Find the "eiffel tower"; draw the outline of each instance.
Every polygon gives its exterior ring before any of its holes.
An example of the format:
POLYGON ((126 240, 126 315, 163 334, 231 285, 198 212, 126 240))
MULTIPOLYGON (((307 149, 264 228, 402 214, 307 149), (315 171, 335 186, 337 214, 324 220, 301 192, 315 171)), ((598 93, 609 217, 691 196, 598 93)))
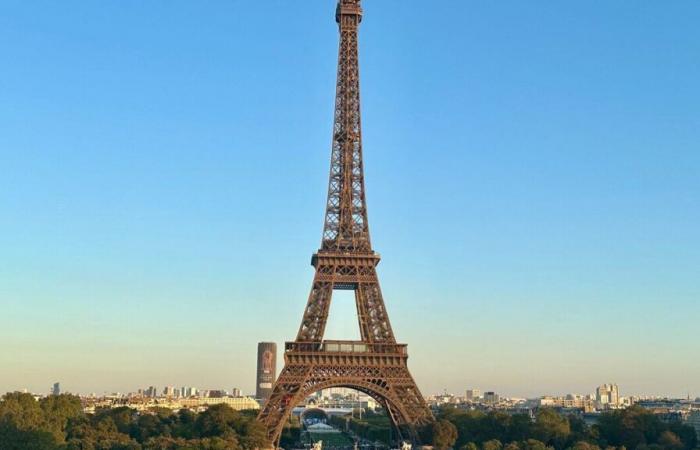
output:
POLYGON ((338 0, 336 19, 339 26, 340 39, 330 175, 324 227, 321 246, 311 259, 316 274, 295 342, 286 342, 284 358, 285 365, 275 384, 271 395, 257 418, 266 427, 269 439, 278 446, 282 430, 293 408, 314 392, 331 387, 346 387, 360 391, 374 398, 386 411, 401 439, 407 438, 416 441, 416 427, 431 422, 433 417, 407 367, 407 346, 396 342, 382 296, 376 271, 380 256, 373 251, 370 240, 365 195, 361 132, 358 50, 358 29, 363 15, 360 0, 338 0), (354 290, 361 341, 323 341, 333 290, 354 290))

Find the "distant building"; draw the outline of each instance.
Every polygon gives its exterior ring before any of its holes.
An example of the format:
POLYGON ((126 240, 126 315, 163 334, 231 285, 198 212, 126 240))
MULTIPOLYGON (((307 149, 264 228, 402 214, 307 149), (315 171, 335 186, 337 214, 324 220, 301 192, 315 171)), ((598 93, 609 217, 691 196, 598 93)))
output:
POLYGON ((242 391, 238 388, 233 388, 232 390, 232 394, 230 394, 234 397, 242 397, 242 391))
POLYGON ((485 392, 483 398, 484 403, 489 404, 496 404, 500 402, 500 396, 494 392, 492 391, 488 391, 490 392, 485 392))
POLYGON ((472 402, 473 402, 481 398, 481 391, 478 389, 471 389, 466 391, 466 400, 472 402))
POLYGON ((436 405, 455 404, 457 403, 457 398, 452 394, 445 392, 442 394, 436 395, 432 397, 432 400, 436 405))
POLYGON ((177 404, 187 408, 193 408, 219 404, 225 404, 236 410, 255 410, 260 409, 260 404, 255 400, 249 397, 227 397, 215 398, 211 397, 205 398, 200 397, 198 398, 184 399, 178 400, 177 404))
POLYGON ((52 395, 56 396, 60 395, 61 391, 60 388, 60 384, 61 383, 57 382, 53 384, 51 392, 52 395))
POLYGON ((579 409, 585 412, 592 412, 595 408, 595 404, 594 399, 590 396, 584 396, 573 394, 569 394, 562 397, 555 397, 547 396, 543 397, 538 400, 538 406, 545 407, 554 407, 572 409, 579 409))
POLYGON ((149 388, 144 391, 145 396, 147 397, 154 398, 158 396, 157 388, 154 386, 149 386, 149 388))
POLYGON ((192 387, 182 387, 180 390, 180 396, 185 398, 195 396, 197 395, 197 389, 192 387))
POLYGON ((277 347, 275 343, 266 342, 258 343, 257 362, 256 393, 256 399, 263 402, 268 399, 272 392, 272 388, 276 378, 276 365, 277 347))
POLYGON ((176 391, 175 387, 171 386, 166 386, 163 391, 163 395, 166 397, 175 397, 176 395, 176 391))
POLYGON ((617 384, 603 384, 596 389, 596 401, 599 407, 603 408, 610 407, 616 407, 620 404, 619 390, 617 384))

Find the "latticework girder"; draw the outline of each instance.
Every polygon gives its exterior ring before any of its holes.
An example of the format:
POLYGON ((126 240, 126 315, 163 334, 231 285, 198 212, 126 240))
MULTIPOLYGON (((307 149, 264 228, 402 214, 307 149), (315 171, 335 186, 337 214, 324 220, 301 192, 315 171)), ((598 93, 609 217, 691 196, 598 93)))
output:
MULTIPOLYGON (((315 352, 306 352, 302 350, 292 350, 285 353, 285 366, 276 383, 273 393, 258 417, 267 426, 270 439, 276 441, 281 433, 285 423, 293 408, 302 402, 308 396, 320 390, 335 387, 345 387, 355 389, 373 397, 383 405, 397 429, 408 431, 408 438, 415 438, 416 427, 428 423, 432 420, 432 416, 406 365, 407 355, 403 353, 352 352, 348 353, 323 351, 315 352)), ((293 348, 296 343, 290 343, 293 348)))

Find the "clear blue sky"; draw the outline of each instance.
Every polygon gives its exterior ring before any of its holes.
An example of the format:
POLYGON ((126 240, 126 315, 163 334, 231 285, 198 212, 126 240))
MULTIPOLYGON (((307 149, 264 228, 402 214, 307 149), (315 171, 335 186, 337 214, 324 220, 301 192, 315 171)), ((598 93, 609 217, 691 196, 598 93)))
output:
MULTIPOLYGON (((700 9, 699 1, 426 1, 366 0, 361 35, 363 113, 370 225, 376 250, 384 256, 379 274, 397 338, 408 343, 413 372, 424 393, 473 387, 514 395, 584 392, 603 382, 619 382, 622 392, 700 396, 700 9)), ((313 274, 308 260, 320 242, 327 179, 337 46, 334 1, 5 1, 0 9, 0 391, 26 388, 44 392, 55 380, 71 391, 124 391, 152 384, 253 389, 256 341, 289 341, 296 332, 313 274)), ((335 317, 352 304, 341 297, 333 310, 331 337, 347 337, 355 319, 335 317)))

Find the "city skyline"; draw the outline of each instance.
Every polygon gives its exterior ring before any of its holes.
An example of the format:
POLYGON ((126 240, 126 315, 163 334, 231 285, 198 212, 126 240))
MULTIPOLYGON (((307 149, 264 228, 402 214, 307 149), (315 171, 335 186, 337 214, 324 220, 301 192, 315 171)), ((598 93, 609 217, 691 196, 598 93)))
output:
MULTIPOLYGON (((513 396, 565 394, 613 380, 632 394, 700 396, 698 341, 700 245, 700 158, 693 144, 698 142, 698 32, 687 11, 694 3, 637 7, 634 21, 619 7, 442 4, 426 11, 385 3, 365 6, 372 18, 363 24, 363 108, 372 242, 384 259, 378 269, 397 339, 411 346, 409 365, 424 394, 475 386, 513 396)), ((60 380, 63 391, 121 390, 138 385, 239 386, 251 393, 255 376, 255 345, 261 340, 281 343, 294 337, 312 269, 305 264, 320 242, 329 146, 336 31, 327 19, 331 6, 257 5, 212 4, 200 9, 177 1, 162 22, 163 3, 139 6, 139 15, 127 7, 83 5, 69 12, 50 4, 40 11, 21 4, 10 4, 0 46, 7 59, 0 83, 9 87, 0 115, 8 130, 0 139, 0 248, 4 249, 0 297, 10 303, 0 335, 10 351, 0 352, 0 390, 35 389, 60 380), (269 24, 292 15, 299 21, 280 31, 269 24)), ((355 338, 354 303, 336 294, 327 338, 355 338)))
MULTIPOLYGON (((178 397, 183 396, 181 391, 190 392, 184 396, 195 395, 209 395, 209 393, 220 393, 236 397, 243 396, 265 400, 265 395, 261 398, 256 392, 256 383, 252 384, 251 390, 241 389, 235 382, 233 386, 188 385, 170 382, 157 385, 147 385, 142 383, 139 387, 131 386, 125 389, 109 389, 90 391, 65 389, 55 390, 61 384, 57 382, 45 390, 33 390, 26 387, 8 389, 7 392, 26 392, 38 395, 58 395, 58 393, 66 393, 84 396, 103 396, 135 394, 142 393, 147 396, 167 396, 166 390, 171 389, 175 391, 178 397)), ((600 397, 599 390, 608 386, 615 386, 615 398, 660 399, 684 399, 695 400, 700 399, 700 395, 694 395, 689 391, 682 395, 670 395, 666 393, 628 392, 623 389, 619 392, 618 383, 611 382, 589 387, 588 390, 548 391, 527 395, 520 393, 505 392, 490 386, 483 389, 469 384, 455 390, 445 389, 432 392, 426 392, 426 398, 440 397, 445 395, 465 398, 470 401, 472 395, 476 398, 482 398, 486 394, 495 394, 504 398, 517 399, 563 398, 569 395, 596 398, 600 397)), ((355 391, 351 388, 339 388, 348 390, 355 391)))
MULTIPOLYGON (((575 402, 591 402, 604 408, 608 405, 625 409, 636 402, 658 400, 700 402, 700 396, 692 396, 689 392, 684 396, 656 395, 641 393, 632 393, 620 394, 619 386, 615 383, 604 383, 581 392, 546 392, 531 396, 513 395, 505 395, 497 390, 484 390, 470 386, 454 392, 446 389, 440 392, 428 392, 425 397, 430 403, 442 404, 444 398, 464 402, 498 403, 498 399, 517 402, 526 401, 540 401, 540 407, 557 406, 583 408, 575 402), (563 404, 567 401, 574 403, 569 406, 563 404)), ((204 398, 245 397, 256 400, 261 406, 268 397, 256 395, 255 388, 250 392, 235 386, 231 388, 187 386, 176 384, 165 384, 161 386, 147 385, 136 388, 132 387, 123 391, 107 390, 100 392, 63 391, 57 382, 44 392, 31 390, 26 388, 9 390, 8 392, 18 392, 27 393, 37 396, 56 396, 61 394, 76 395, 86 398, 98 398, 102 397, 117 398, 133 397, 156 398, 178 398, 197 397, 204 398)), ((363 397, 370 397, 369 395, 351 388, 338 387, 322 389, 305 400, 321 394, 338 391, 344 395, 357 395, 363 397)))

